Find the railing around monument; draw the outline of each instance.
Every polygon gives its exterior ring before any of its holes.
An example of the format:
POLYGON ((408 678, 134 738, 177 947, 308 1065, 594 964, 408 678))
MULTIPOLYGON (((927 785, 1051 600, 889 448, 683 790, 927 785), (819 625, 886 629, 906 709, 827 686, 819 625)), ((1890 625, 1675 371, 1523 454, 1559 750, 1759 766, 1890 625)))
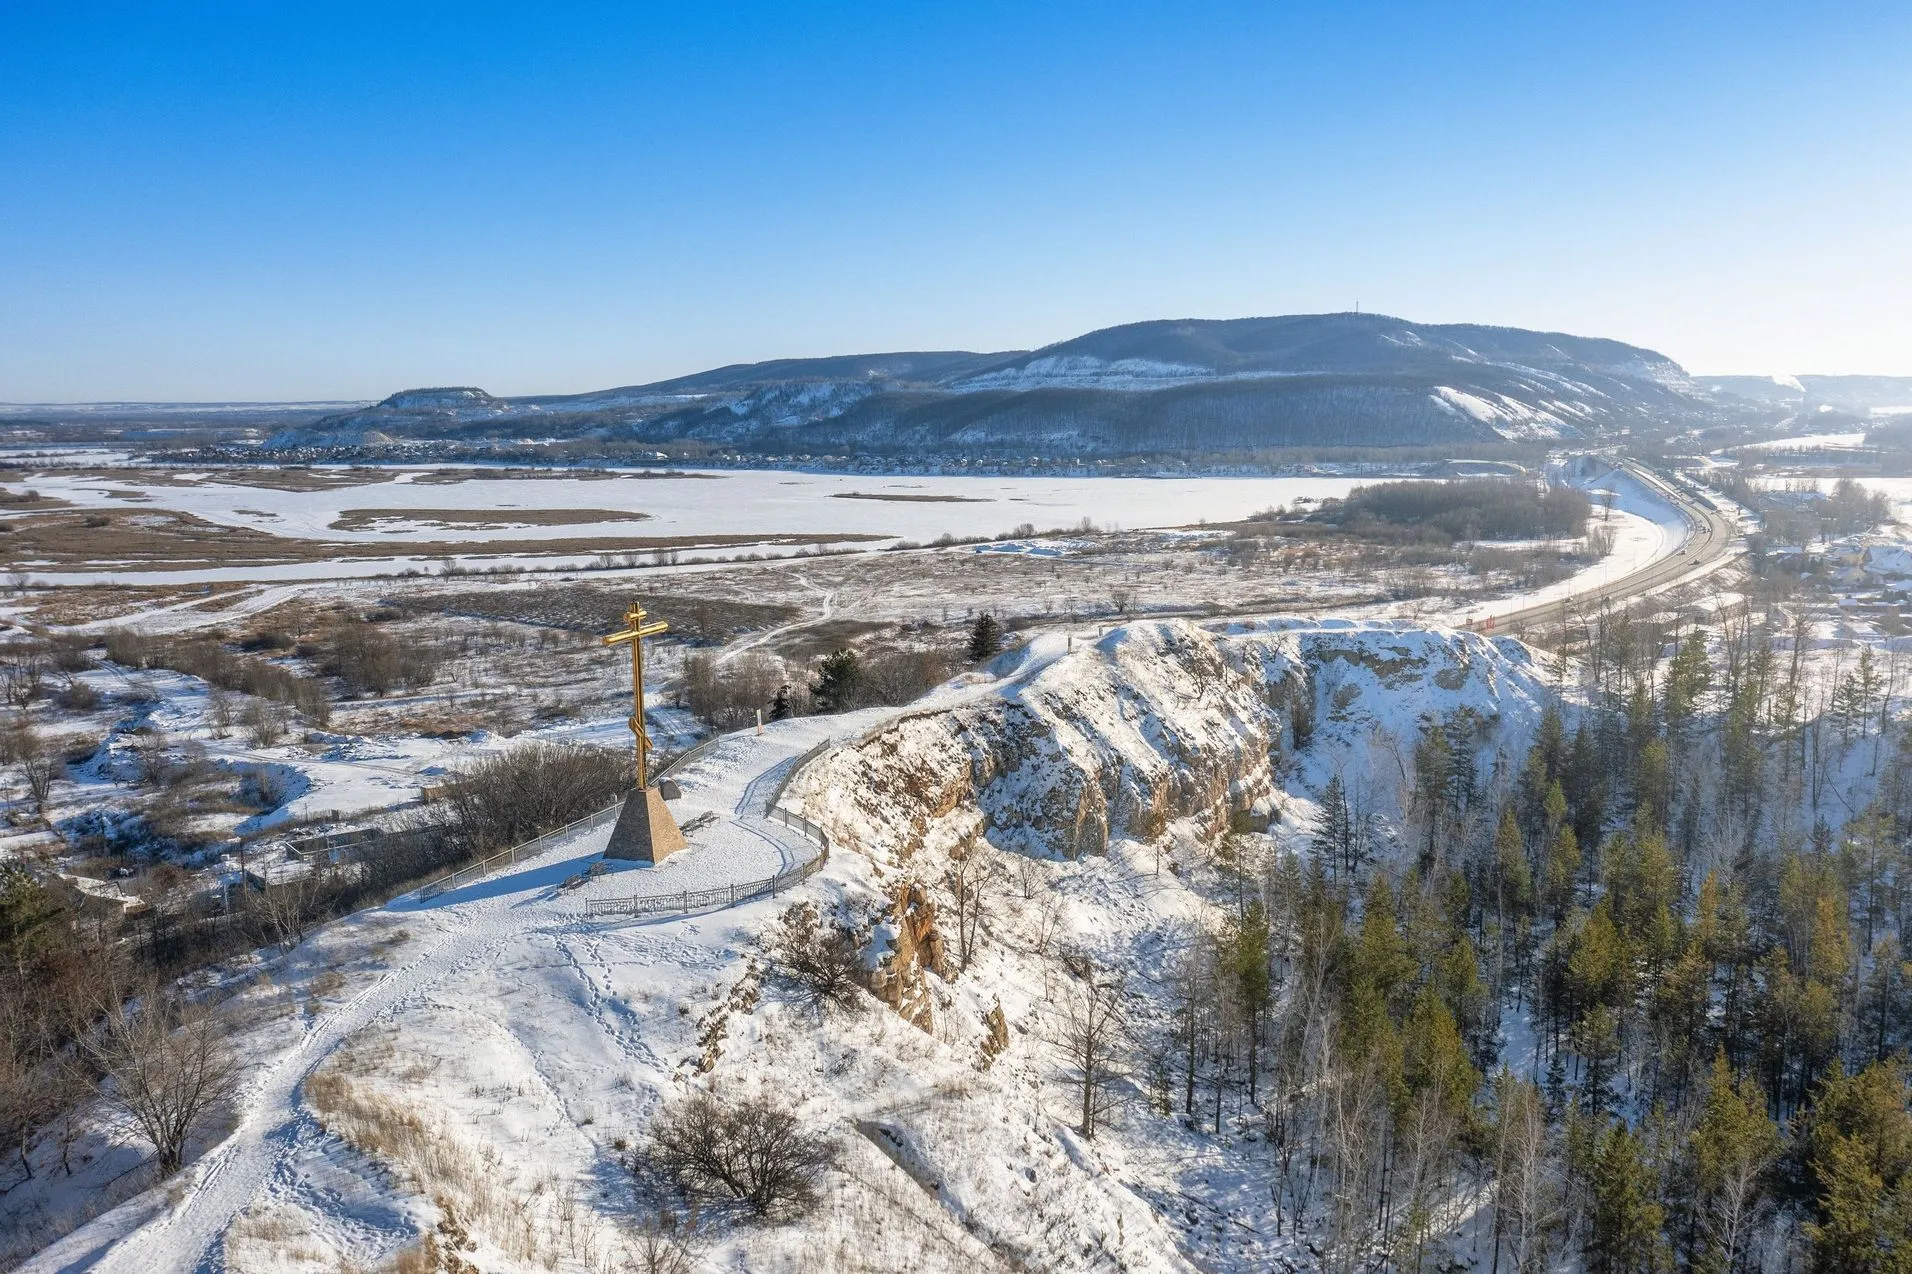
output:
MULTIPOLYGON (((563 839, 615 822, 625 802, 621 796, 616 803, 532 840, 459 868, 420 888, 419 897, 428 898, 479 880, 493 872, 541 854, 563 839)), ((660 781, 676 769, 689 763, 722 741, 725 736, 716 735, 674 756, 656 772, 655 779, 660 781)))
POLYGON ((617 803, 522 844, 472 863, 420 888, 419 897, 428 898, 476 881, 495 871, 542 854, 561 841, 576 835, 614 822, 621 811, 623 801, 617 803))
POLYGON ((586 916, 594 918, 688 913, 776 894, 812 876, 829 860, 830 846, 828 833, 805 817, 779 805, 780 799, 798 773, 832 746, 827 739, 797 757, 766 803, 764 817, 798 832, 819 847, 819 853, 811 859, 763 879, 700 890, 586 901, 586 916))
POLYGON ((798 832, 818 845, 820 851, 809 860, 762 879, 676 893, 587 900, 584 913, 591 918, 687 913, 732 905, 757 898, 775 895, 807 879, 821 869, 830 856, 828 836, 807 819, 780 808, 772 808, 767 817, 798 832))
MULTIPOLYGON (((587 915, 650 914, 672 910, 691 911, 779 892, 815 873, 829 857, 828 835, 807 819, 777 805, 795 775, 830 747, 828 739, 799 755, 780 781, 767 803, 764 817, 795 830, 818 845, 821 852, 814 858, 763 880, 700 891, 682 891, 675 895, 598 900, 587 904, 587 915), (672 905, 630 910, 629 904, 667 901, 672 905)), ((462 867, 419 888, 417 897, 427 899, 480 880, 493 872, 543 854, 563 840, 615 822, 625 803, 621 797, 618 802, 537 838, 462 867)), ((720 743, 727 736, 715 735, 675 756, 655 773, 658 781, 720 743)))

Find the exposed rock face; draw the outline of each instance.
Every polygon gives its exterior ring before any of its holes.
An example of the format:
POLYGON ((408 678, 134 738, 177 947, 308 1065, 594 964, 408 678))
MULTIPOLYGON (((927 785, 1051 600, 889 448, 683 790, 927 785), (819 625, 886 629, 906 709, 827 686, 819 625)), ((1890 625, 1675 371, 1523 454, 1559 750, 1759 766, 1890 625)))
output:
POLYGON ((979 1068, 986 1070, 992 1065, 995 1059, 1009 1047, 1010 1037, 1006 1016, 998 1001, 984 1016, 983 1020, 988 1032, 983 1042, 979 1068))
POLYGON ((887 918, 876 926, 871 953, 870 990, 910 1022, 926 1032, 934 1029, 934 1002, 925 977, 925 970, 947 979, 950 975, 944 940, 936 923, 936 908, 918 883, 910 882, 898 887, 887 918))
POLYGON ((1283 621, 1210 631, 1183 620, 1129 625, 990 695, 955 708, 909 716, 822 758, 803 772, 792 789, 808 815, 840 841, 882 861, 900 865, 924 849, 959 850, 985 835, 997 848, 1061 857, 1103 852, 1113 838, 1155 840, 1173 820, 1190 820, 1201 834, 1220 834, 1239 811, 1268 812, 1277 786, 1275 770, 1298 707, 1312 723, 1315 751, 1325 753, 1377 728, 1408 735, 1423 717, 1471 707, 1486 720, 1534 718, 1546 691, 1530 652, 1516 642, 1406 625, 1283 621))

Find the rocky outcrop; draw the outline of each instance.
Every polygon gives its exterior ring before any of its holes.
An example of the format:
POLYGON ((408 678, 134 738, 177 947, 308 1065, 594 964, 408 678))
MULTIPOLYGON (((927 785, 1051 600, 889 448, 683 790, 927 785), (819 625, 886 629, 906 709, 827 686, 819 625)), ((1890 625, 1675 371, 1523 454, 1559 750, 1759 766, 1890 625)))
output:
POLYGON ((898 886, 886 917, 875 926, 867 958, 870 990, 900 1015, 926 1032, 934 1030, 934 1000, 925 977, 927 972, 946 979, 951 975, 944 940, 936 923, 936 907, 918 883, 910 882, 898 886))
POLYGON ((1114 838, 1153 841, 1179 820, 1204 836, 1271 811, 1284 740, 1303 741, 1323 756, 1379 728, 1409 738, 1421 718, 1469 707, 1491 725, 1507 713, 1524 723, 1535 716, 1546 689, 1530 652, 1515 642, 1449 630, 1341 622, 1272 622, 1211 631, 1183 620, 1128 625, 977 701, 903 718, 819 759, 800 775, 791 793, 833 839, 888 864, 901 865, 926 849, 958 853, 982 836, 1001 849, 1065 858, 1103 852, 1114 838))

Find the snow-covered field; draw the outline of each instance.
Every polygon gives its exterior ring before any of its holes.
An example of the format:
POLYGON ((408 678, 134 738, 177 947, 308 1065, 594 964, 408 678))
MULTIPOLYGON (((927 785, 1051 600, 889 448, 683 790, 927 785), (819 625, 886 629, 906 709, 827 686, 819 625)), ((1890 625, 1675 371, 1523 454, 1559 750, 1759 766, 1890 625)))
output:
MULTIPOLYGON (((295 950, 227 970, 228 1014, 249 1067, 234 1131, 169 1185, 127 1197, 139 1174, 122 1178, 121 1205, 27 1262, 22 1270, 371 1270, 455 1209, 475 1234, 470 1259, 485 1271, 610 1270, 617 1246, 657 1201, 632 1185, 625 1159, 659 1106, 695 1082, 731 1093, 774 1090, 839 1137, 846 1154, 823 1212, 796 1226, 712 1234, 708 1265, 730 1270, 1266 1267, 1297 1248, 1238 1220, 1269 1196, 1258 1167, 1136 1103, 1093 1143, 1071 1132, 1054 1040, 1058 948, 1131 972, 1144 1023, 1179 935, 1210 906, 1201 843, 1218 815, 1245 806, 1282 817, 1275 834, 1304 825, 1327 775, 1338 772, 1380 811, 1401 799, 1399 767, 1383 764, 1425 715, 1469 706, 1495 725, 1483 748, 1520 746, 1552 678, 1519 644, 1401 624, 1285 620, 1223 624, 1152 623, 1075 636, 1058 624, 987 670, 963 674, 911 708, 790 721, 733 736, 684 770, 679 818, 717 814, 684 854, 656 868, 621 866, 584 880, 608 833, 584 832, 540 859, 425 901, 407 899, 329 926, 295 950), (795 898, 866 920, 902 879, 939 880, 953 849, 975 834, 997 882, 982 956, 958 978, 934 984, 935 1029, 923 1032, 874 1002, 818 1014, 762 972, 761 934, 795 898), (811 846, 760 815, 792 759, 823 738, 849 743, 806 772, 787 797, 838 834, 827 869, 787 897, 686 918, 596 923, 585 901, 756 880, 809 857, 811 846), (421 1112, 444 1163, 478 1165, 449 1184, 426 1164, 366 1154, 339 1137, 338 1088, 421 1112), (1019 826, 1083 813, 1090 787, 1117 793, 1096 815, 1107 850, 1070 861, 1032 852, 1019 826), (1270 685, 1303 684, 1316 701, 1315 742, 1276 775, 1266 743, 1284 728, 1270 685), (1002 1009, 1011 1045, 992 1065, 980 1060, 985 1013, 1002 1009), (946 773, 911 769, 913 750, 927 743, 964 754, 946 773), (1026 755, 974 746, 991 729, 1030 745, 1026 755), (1122 809, 1163 813, 1159 836, 1123 823, 1122 809), (1037 872, 1036 890, 1009 884, 1024 869, 1037 872)), ((750 478, 827 485, 788 498, 794 516, 985 516, 979 527, 1124 522, 1108 505, 1116 492, 1165 493, 1130 525, 1186 524, 1294 501, 1262 480, 876 479, 777 473, 750 478), (828 483, 869 493, 892 482, 968 491, 1088 481, 1082 513, 1038 514, 1004 496, 975 504, 833 500, 828 483), (1184 503, 1185 494, 1222 481, 1242 483, 1239 507, 1184 503)), ((347 796, 385 805, 458 744, 424 743, 405 751, 263 756, 232 743, 215 760, 282 763, 306 776, 305 813, 347 796)), ((1612 475, 1614 552, 1607 562, 1508 607, 1605 582, 1677 551, 1685 521, 1657 492, 1612 475)), ((142 1155, 135 1140, 102 1128, 80 1176, 41 1173, 0 1215, 48 1221, 105 1196, 142 1155)), ((393 507, 397 483, 319 491, 300 523, 316 535, 338 508, 393 507)), ((712 480, 595 481, 568 503, 611 508, 602 494, 716 490, 712 480)), ((204 705, 167 679, 156 723, 177 737, 203 730, 204 705)), ((622 724, 606 718, 553 729, 551 736, 622 741, 622 724)), ((416 488, 452 508, 489 481, 416 488)), ((202 489, 153 487, 155 503, 202 489)))

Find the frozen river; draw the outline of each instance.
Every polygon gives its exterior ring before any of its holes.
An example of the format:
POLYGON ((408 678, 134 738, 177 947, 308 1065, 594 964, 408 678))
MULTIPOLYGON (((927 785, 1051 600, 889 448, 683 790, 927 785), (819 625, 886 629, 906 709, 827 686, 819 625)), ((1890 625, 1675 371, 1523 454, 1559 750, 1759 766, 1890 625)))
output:
POLYGON ((395 470, 385 480, 292 491, 245 485, 240 473, 172 474, 157 482, 136 471, 46 472, 21 479, 36 490, 83 507, 178 510, 220 524, 302 539, 392 546, 392 558, 308 562, 266 568, 33 573, 51 584, 84 580, 127 583, 356 577, 403 570, 411 545, 460 545, 459 559, 468 566, 483 567, 487 543, 549 541, 551 558, 563 560, 568 539, 625 540, 641 552, 646 540, 667 537, 873 537, 871 548, 938 537, 1007 537, 1026 525, 1040 532, 1077 527, 1085 519, 1102 529, 1141 529, 1237 520, 1270 507, 1340 497, 1373 477, 1305 476, 1223 478, 874 476, 775 470, 686 471, 666 477, 584 471, 563 477, 484 477, 448 482, 435 472, 395 470))
POLYGON ((1275 505, 1340 496, 1365 479, 1339 477, 1181 478, 859 476, 781 471, 682 471, 684 476, 599 475, 589 470, 574 478, 474 478, 453 483, 418 481, 416 472, 398 471, 387 481, 297 492, 236 485, 233 475, 182 485, 143 482, 136 476, 42 474, 25 480, 40 492, 84 505, 124 508, 131 493, 143 507, 176 509, 214 521, 298 537, 354 542, 469 541, 594 537, 822 533, 928 539, 947 533, 955 536, 1004 535, 1023 522, 1045 530, 1073 526, 1086 517, 1103 529, 1131 529, 1233 520, 1275 505), (497 515, 495 529, 402 523, 357 530, 333 527, 348 510, 413 511, 427 522, 434 511, 483 511, 497 515), (614 519, 563 525, 510 524, 513 516, 565 509, 645 514, 643 522, 614 519))

